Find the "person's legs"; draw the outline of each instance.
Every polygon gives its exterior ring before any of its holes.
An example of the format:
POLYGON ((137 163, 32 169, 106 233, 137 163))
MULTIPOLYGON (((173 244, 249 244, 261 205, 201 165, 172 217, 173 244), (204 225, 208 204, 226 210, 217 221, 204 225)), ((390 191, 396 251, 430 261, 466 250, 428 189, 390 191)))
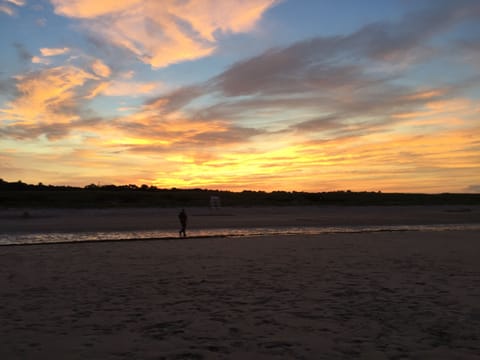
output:
POLYGON ((181 230, 179 232, 180 237, 182 237, 182 233, 184 238, 185 236, 186 238, 186 226, 184 225, 182 225, 181 230))

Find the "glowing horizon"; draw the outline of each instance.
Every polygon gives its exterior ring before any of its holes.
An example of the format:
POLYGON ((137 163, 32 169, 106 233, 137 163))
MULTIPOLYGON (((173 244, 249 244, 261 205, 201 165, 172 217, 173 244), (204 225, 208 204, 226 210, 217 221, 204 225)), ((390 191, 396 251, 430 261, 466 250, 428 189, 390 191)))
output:
POLYGON ((141 0, 94 1, 90 0, 0 0, 0 30, 3 36, 0 81, 0 177, 7 181, 79 186, 91 184, 145 184, 165 188, 200 188, 226 190, 303 191, 316 192, 341 190, 428 193, 480 192, 480 4, 475 0, 406 2, 374 0, 366 7, 355 1, 232 0, 220 2, 212 0, 167 1, 141 0))

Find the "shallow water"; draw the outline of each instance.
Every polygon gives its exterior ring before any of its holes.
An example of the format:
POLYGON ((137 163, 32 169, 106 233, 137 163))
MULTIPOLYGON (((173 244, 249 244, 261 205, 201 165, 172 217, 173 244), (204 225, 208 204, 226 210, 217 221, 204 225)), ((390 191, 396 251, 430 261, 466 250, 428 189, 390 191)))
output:
MULTIPOLYGON (((458 231, 465 230, 476 231, 480 230, 480 224, 436 224, 434 225, 409 225, 355 226, 329 227, 293 227, 289 226, 283 227, 234 228, 216 229, 194 230, 188 232, 188 238, 238 237, 253 236, 292 235, 314 235, 325 234, 348 233, 388 232, 411 231, 458 231)), ((18 245, 41 244, 68 243, 110 241, 155 240, 173 240, 178 239, 178 232, 173 230, 161 230, 157 231, 129 231, 107 232, 43 233, 21 233, 0 235, 0 245, 18 245)))

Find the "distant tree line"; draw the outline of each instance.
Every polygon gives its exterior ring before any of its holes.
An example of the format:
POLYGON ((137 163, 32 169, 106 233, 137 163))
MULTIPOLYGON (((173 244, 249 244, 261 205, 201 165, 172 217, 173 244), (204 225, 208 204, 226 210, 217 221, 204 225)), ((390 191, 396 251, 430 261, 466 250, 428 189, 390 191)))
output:
POLYGON ((147 185, 138 186, 134 184, 122 185, 98 185, 92 184, 82 187, 45 185, 39 182, 37 185, 27 184, 21 181, 9 182, 0 179, 0 208, 35 207, 81 208, 96 207, 175 207, 208 206, 210 197, 215 196, 221 197, 222 206, 304 206, 337 205, 353 206, 360 205, 480 205, 480 194, 460 194, 456 193, 430 194, 398 193, 366 192, 338 191, 313 193, 292 191, 246 191, 238 192, 202 189, 163 189, 147 185))

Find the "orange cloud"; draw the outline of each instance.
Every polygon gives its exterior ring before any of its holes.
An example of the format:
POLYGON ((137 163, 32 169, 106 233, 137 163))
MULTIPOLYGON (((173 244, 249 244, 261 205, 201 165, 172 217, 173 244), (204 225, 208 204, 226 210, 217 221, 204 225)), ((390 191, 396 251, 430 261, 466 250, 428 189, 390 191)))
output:
MULTIPOLYGON (((478 106, 466 99, 437 100, 435 94, 419 93, 411 96, 427 100, 416 114, 406 113, 395 121, 369 124, 368 128, 355 129, 356 123, 346 119, 336 125, 354 130, 329 137, 321 132, 274 131, 270 133, 251 133, 248 129, 236 127, 228 118, 212 117, 200 120, 192 118, 175 106, 171 111, 165 110, 176 97, 162 97, 145 105, 134 114, 103 125, 89 141, 91 148, 122 154, 123 161, 132 161, 132 167, 142 164, 148 175, 138 167, 137 176, 132 171, 129 183, 148 183, 163 187, 202 187, 241 190, 245 189, 326 191, 338 189, 425 192, 460 191, 477 182, 474 175, 478 154, 475 143, 478 126, 466 120, 478 114, 478 106), (429 125, 428 131, 418 131, 419 127, 429 125)), ((183 89, 186 91, 175 93, 180 97, 194 93, 196 89, 183 89)), ((331 122, 324 131, 335 130, 335 123, 331 122)))
MULTIPOLYGON (((205 39, 214 43, 216 31, 233 32, 244 32, 252 30, 264 12, 277 1, 271 0, 223 1, 222 2, 210 0, 196 0, 187 2, 170 2, 168 11, 174 14, 179 14, 181 18, 186 21, 205 39)), ((163 4, 152 2, 158 10, 163 4)))
POLYGON ((161 87, 162 85, 156 82, 133 82, 115 81, 111 81, 101 92, 102 94, 108 96, 131 96, 133 97, 148 94, 161 87))
POLYGON ((109 66, 108 66, 100 60, 98 59, 97 59, 92 63, 91 68, 92 66, 92 71, 97 75, 103 77, 109 77, 111 74, 111 70, 109 66))
POLYGON ((469 99, 463 98, 450 98, 452 99, 427 101, 422 108, 412 112, 397 113, 392 116, 395 119, 402 119, 401 126, 403 128, 409 127, 418 129, 419 126, 430 125, 434 125, 438 128, 439 126, 444 127, 455 127, 460 126, 465 123, 465 119, 480 113, 480 107, 474 102, 469 99))
POLYGON ((189 146, 183 147, 182 143, 187 141, 185 134, 189 134, 192 141, 199 135, 211 133, 221 135, 229 131, 227 122, 217 122, 212 125, 208 121, 197 123, 179 119, 164 123, 138 115, 122 119, 125 128, 113 123, 106 123, 89 131, 89 136, 73 143, 71 139, 49 144, 50 152, 38 152, 32 147, 29 152, 22 147, 22 154, 9 154, 8 158, 26 168, 40 170, 31 181, 37 182, 41 173, 49 184, 55 181, 56 173, 62 173, 64 183, 83 186, 89 183, 146 183, 168 188, 173 187, 197 187, 239 190, 286 190, 325 191, 350 189, 354 191, 373 190, 419 192, 461 191, 470 185, 478 183, 478 150, 474 147, 478 139, 478 127, 454 131, 439 131, 426 135, 416 136, 392 133, 383 137, 373 134, 352 138, 344 138, 328 141, 314 141, 299 137, 292 138, 269 134, 241 142, 217 145, 189 146), (45 163, 52 164, 46 172, 35 165, 45 163), (135 128, 141 119, 144 126, 144 133, 135 128))
POLYGON ((86 22, 85 28, 100 36, 106 40, 135 54, 138 58, 154 67, 162 67, 182 61, 197 59, 211 54, 216 49, 216 32, 241 32, 250 31, 256 24, 267 9, 275 4, 278 0, 235 0, 219 2, 215 0, 196 0, 186 1, 167 0, 160 2, 153 0, 142 1, 136 0, 110 0, 106 1, 86 0, 52 0, 56 13, 62 15, 82 19, 86 22))
POLYGON ((33 56, 31 62, 37 64, 42 64, 46 65, 50 64, 50 61, 51 60, 36 56, 33 56))
POLYGON ((127 10, 136 5, 142 4, 142 0, 105 0, 101 1, 93 0, 51 0, 51 1, 55 8, 56 13, 65 16, 79 18, 90 18, 100 16, 108 15, 112 13, 119 12, 127 10))
POLYGON ((85 84, 89 80, 96 78, 92 75, 79 68, 68 66, 47 69, 43 71, 20 76, 17 77, 17 89, 20 95, 13 101, 8 103, 6 108, 0 109, 0 120, 2 120, 24 125, 29 124, 36 125, 44 123, 67 122, 80 116, 67 110, 75 105, 75 90, 85 84))
MULTIPOLYGON (((162 149, 163 152, 175 153, 182 144, 200 145, 206 141, 202 141, 202 136, 218 136, 219 139, 227 132, 229 128, 227 123, 219 121, 190 121, 180 117, 172 116, 159 120, 159 119, 140 112, 120 120, 116 123, 104 128, 104 132, 98 134, 100 143, 107 146, 117 146, 126 147, 135 152, 148 152, 162 149), (168 149, 166 146, 172 146, 168 149)), ((216 146, 212 143, 212 148, 216 146)))
POLYGON ((93 99, 99 95, 101 95, 104 91, 109 85, 109 82, 100 82, 90 89, 89 93, 87 93, 84 97, 84 98, 89 100, 93 99))
POLYGON ((65 48, 42 48, 40 49, 40 53, 44 56, 48 57, 51 56, 55 56, 64 54, 70 51, 71 50, 67 47, 63 47, 65 48))

